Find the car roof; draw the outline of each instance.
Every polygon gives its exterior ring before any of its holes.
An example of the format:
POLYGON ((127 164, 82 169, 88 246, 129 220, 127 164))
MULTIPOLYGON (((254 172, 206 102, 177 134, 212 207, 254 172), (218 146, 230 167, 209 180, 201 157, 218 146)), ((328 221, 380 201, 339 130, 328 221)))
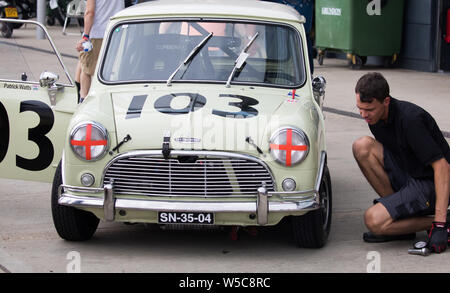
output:
POLYGON ((263 1, 253 0, 163 0, 146 2, 134 5, 117 13, 112 19, 122 18, 147 17, 172 17, 195 16, 210 16, 224 18, 234 17, 243 18, 248 18, 280 20, 287 21, 303 22, 306 20, 295 9, 287 5, 263 1))

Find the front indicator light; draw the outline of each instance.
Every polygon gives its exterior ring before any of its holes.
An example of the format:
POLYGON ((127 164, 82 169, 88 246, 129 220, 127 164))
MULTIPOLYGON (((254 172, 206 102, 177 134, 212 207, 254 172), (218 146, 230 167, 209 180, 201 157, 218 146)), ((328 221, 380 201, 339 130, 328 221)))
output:
POLYGON ((285 178, 282 183, 282 187, 284 191, 294 191, 296 187, 296 183, 294 179, 289 178, 285 178))
POLYGON ((301 130, 297 128, 291 127, 285 127, 278 130, 273 134, 270 140, 270 153, 275 160, 277 162, 288 167, 293 166, 303 161, 306 157, 308 153, 309 149, 309 141, 305 133, 301 130))
POLYGON ((101 125, 97 123, 93 122, 86 122, 74 127, 70 135, 70 144, 73 151, 77 157, 83 160, 88 161, 94 161, 99 159, 103 157, 107 151, 108 145, 108 135, 106 129, 101 125))
POLYGON ((84 173, 81 177, 81 182, 83 186, 88 187, 92 186, 94 184, 95 180, 94 176, 92 174, 88 173, 84 173))

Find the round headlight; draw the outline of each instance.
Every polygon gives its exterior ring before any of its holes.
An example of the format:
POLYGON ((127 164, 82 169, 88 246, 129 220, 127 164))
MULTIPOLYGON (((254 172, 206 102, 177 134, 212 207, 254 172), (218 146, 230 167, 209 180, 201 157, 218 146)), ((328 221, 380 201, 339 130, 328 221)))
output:
POLYGON ((77 157, 83 160, 88 161, 94 161, 99 159, 103 157, 107 151, 108 145, 108 139, 107 130, 101 125, 97 123, 93 122, 85 122, 73 128, 70 137, 70 144, 73 151, 77 157))
POLYGON ((270 140, 270 153, 275 160, 279 163, 286 166, 292 166, 297 164, 303 161, 306 157, 308 153, 309 149, 309 141, 305 133, 301 130, 297 128, 291 127, 285 127, 276 131, 272 136, 270 140))

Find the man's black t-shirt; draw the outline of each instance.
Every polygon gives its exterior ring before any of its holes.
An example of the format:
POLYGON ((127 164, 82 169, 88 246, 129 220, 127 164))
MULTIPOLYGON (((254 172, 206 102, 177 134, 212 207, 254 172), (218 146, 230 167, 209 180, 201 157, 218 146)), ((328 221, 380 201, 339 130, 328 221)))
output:
POLYGON ((397 157, 399 166, 408 173, 412 178, 433 178, 434 174, 431 164, 435 161, 444 157, 450 164, 450 149, 448 144, 434 119, 430 114, 420 107, 412 103, 395 99, 391 97, 389 108, 387 124, 382 119, 374 125, 369 125, 370 130, 377 140, 392 152, 397 157))

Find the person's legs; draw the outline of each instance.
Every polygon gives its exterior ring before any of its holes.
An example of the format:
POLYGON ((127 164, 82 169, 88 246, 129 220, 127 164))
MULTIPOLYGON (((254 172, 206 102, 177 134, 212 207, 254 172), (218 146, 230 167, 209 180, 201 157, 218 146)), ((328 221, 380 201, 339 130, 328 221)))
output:
POLYGON ((91 39, 93 46, 92 50, 88 52, 81 52, 80 57, 81 68, 80 79, 81 85, 80 96, 82 100, 88 95, 91 84, 93 74, 94 75, 97 62, 102 43, 102 39, 91 39))
POLYGON ((78 82, 79 84, 80 80, 80 79, 82 68, 80 60, 79 60, 77 64, 75 76, 75 82, 78 82))
POLYGON ((417 232, 426 230, 430 227, 434 217, 414 217, 397 220, 394 220, 386 208, 382 203, 378 203, 371 207, 365 212, 364 217, 365 223, 367 227, 373 234, 378 235, 398 235, 417 232))
MULTIPOLYGON (((394 155, 383 147, 383 145, 371 137, 366 136, 355 141, 353 145, 353 154, 362 172, 376 192, 380 195, 380 199, 375 200, 375 204, 366 211, 364 215, 365 224, 372 234, 377 235, 402 235, 424 230, 430 227, 433 218, 424 216, 434 205, 433 196, 434 192, 433 185, 429 182, 408 178, 398 166, 394 155)), ((388 240, 395 240, 395 238, 391 238, 388 240)))
POLYGON ((85 97, 86 97, 89 91, 91 84, 91 76, 85 73, 86 72, 81 72, 80 78, 81 84, 80 96, 82 101, 85 97))
POLYGON ((81 76, 82 68, 81 63, 82 62, 78 61, 75 76, 75 84, 77 88, 77 90, 78 100, 80 101, 81 82, 81 76))
POLYGON ((389 177, 384 167, 384 162, 383 145, 371 137, 366 136, 360 138, 353 143, 353 154, 363 174, 380 197, 383 197, 394 193, 389 177))

